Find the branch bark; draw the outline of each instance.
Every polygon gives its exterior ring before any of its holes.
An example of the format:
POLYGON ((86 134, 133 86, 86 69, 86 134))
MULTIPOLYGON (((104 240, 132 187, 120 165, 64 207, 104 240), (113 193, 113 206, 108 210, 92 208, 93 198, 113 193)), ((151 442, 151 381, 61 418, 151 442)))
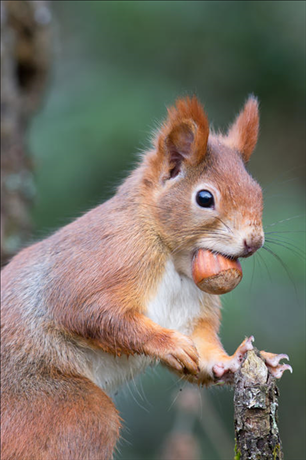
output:
POLYGON ((274 379, 268 372, 266 365, 256 349, 248 352, 240 368, 236 373, 235 378, 234 404, 235 410, 235 460, 256 460, 260 459, 279 460, 283 460, 283 456, 278 425, 278 400, 279 392, 274 379))
POLYGON ((34 112, 40 103, 46 83, 49 68, 50 52, 50 30, 49 25, 51 17, 48 1, 25 1, 1 1, 1 8, 1 173, 1 189, 2 193, 1 208, 1 262, 5 263, 20 247, 28 239, 31 228, 31 221, 29 215, 29 209, 32 203, 35 193, 32 158, 27 152, 26 139, 26 133, 29 121, 34 112))

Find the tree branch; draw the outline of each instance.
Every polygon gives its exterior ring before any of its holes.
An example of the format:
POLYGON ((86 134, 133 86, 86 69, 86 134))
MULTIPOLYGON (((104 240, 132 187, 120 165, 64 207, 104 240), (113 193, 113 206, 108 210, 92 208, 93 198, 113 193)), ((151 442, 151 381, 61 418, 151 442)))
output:
POLYGON ((13 254, 17 252, 28 238, 31 230, 31 222, 29 211, 32 204, 35 192, 33 173, 33 161, 27 147, 26 134, 29 121, 41 102, 47 79, 50 64, 51 52, 50 24, 51 14, 48 1, 43 0, 35 1, 26 0, 20 1, 1 1, 1 149, 1 189, 2 193, 1 208, 1 260, 4 264, 13 254))
POLYGON ((283 460, 283 455, 279 433, 277 411, 278 413, 278 400, 279 392, 275 383, 275 379, 268 373, 268 369, 259 354, 258 350, 252 350, 247 353, 240 369, 236 372, 235 379, 234 405, 235 409, 235 460, 256 460, 260 459, 279 460, 283 460))

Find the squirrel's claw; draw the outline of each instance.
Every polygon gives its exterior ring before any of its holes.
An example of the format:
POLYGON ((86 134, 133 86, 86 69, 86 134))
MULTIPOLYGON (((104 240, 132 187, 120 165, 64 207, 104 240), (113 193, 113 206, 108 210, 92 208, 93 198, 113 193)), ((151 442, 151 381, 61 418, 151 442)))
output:
MULTIPOLYGON (((245 339, 237 349, 233 356, 234 357, 239 360, 239 363, 241 363, 244 356, 246 352, 252 350, 253 348, 254 336, 250 336, 250 337, 245 339)), ((240 367, 239 365, 237 368, 237 370, 239 366, 240 367)))
POLYGON ((240 366, 244 356, 248 351, 253 349, 252 341, 253 342, 255 337, 251 336, 251 337, 245 339, 240 345, 232 356, 228 356, 223 362, 218 362, 212 367, 213 372, 216 382, 221 383, 230 383, 233 381, 233 377, 234 373, 238 370, 240 366))
POLYGON ((272 368, 268 366, 269 370, 269 371, 272 375, 274 377, 278 379, 279 379, 282 377, 283 373, 285 370, 289 370, 292 374, 293 371, 291 366, 287 364, 282 364, 284 365, 278 365, 278 366, 274 368, 272 366, 272 368))
POLYGON ((280 364, 281 359, 285 359, 289 361, 289 358, 287 354, 275 354, 263 351, 260 351, 260 356, 264 359, 265 363, 269 370, 272 376, 278 379, 282 377, 284 370, 289 370, 292 374, 293 370, 292 367, 288 364, 280 364))

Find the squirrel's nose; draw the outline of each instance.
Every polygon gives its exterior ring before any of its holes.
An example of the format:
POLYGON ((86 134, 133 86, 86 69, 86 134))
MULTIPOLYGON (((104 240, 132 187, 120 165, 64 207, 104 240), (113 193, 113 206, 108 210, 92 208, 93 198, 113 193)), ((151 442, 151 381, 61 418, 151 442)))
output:
POLYGON ((248 257, 255 253, 255 252, 263 246, 264 240, 261 236, 257 238, 244 239, 243 244, 244 242, 244 257, 248 257))
POLYGON ((254 254, 258 248, 259 247, 252 246, 251 244, 251 247, 245 238, 244 241, 244 246, 245 254, 246 256, 254 254))

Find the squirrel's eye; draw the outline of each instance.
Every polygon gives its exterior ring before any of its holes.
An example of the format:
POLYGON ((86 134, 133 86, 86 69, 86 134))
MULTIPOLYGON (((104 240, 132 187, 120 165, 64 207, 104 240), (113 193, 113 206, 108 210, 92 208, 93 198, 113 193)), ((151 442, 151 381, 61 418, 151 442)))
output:
POLYGON ((201 191, 197 192, 196 199, 197 204, 202 207, 207 208, 212 208, 214 205, 214 198, 212 194, 207 190, 199 190, 201 191))

